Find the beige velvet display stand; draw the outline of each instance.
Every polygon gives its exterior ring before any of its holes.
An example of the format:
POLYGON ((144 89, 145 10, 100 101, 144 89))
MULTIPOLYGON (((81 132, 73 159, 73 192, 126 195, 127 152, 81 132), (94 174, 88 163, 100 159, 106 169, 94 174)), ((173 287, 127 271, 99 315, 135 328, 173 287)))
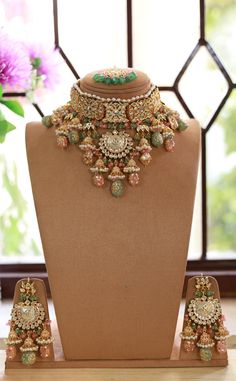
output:
MULTIPOLYGON (((54 129, 47 129, 40 123, 31 123, 27 125, 26 140, 29 168, 38 221, 55 309, 64 355, 47 366, 54 367, 143 367, 200 366, 193 360, 170 359, 171 355, 184 278, 193 211, 199 154, 200 127, 196 121, 188 120, 189 129, 182 133, 176 133, 176 146, 173 153, 167 153, 163 148, 153 149, 151 165, 141 170, 141 183, 134 189, 127 184, 125 194, 119 199, 112 197, 107 184, 102 190, 93 186, 88 168, 82 163, 80 150, 71 146, 65 151, 57 148, 54 129)), ((94 83, 89 74, 81 82, 81 90, 107 97, 128 98, 145 93, 150 86, 150 82, 146 75, 140 73, 137 80, 125 85, 109 86, 94 83)))
MULTIPOLYGON (((45 319, 50 320, 48 308, 47 297, 45 285, 43 281, 39 279, 35 278, 30 278, 30 281, 33 281, 36 291, 36 295, 38 298, 38 302, 42 304, 44 308, 45 314, 45 319)), ((21 352, 17 349, 17 354, 14 360, 6 360, 5 365, 6 369, 25 368, 24 369, 28 366, 23 365, 21 361, 21 352)), ((43 359, 37 354, 36 364, 33 365, 33 367, 40 367, 44 368, 44 363, 54 363, 54 356, 53 343, 49 344, 50 350, 50 354, 48 358, 43 359)), ((26 278, 19 280, 16 284, 14 294, 13 302, 13 306, 21 301, 20 298, 20 290, 22 281, 25 282, 28 280, 26 278)), ((49 326, 48 328, 47 328, 52 336, 51 328, 49 326)), ((18 348, 23 344, 21 344, 16 347, 18 348)), ((45 367, 49 366, 47 365, 45 367)))

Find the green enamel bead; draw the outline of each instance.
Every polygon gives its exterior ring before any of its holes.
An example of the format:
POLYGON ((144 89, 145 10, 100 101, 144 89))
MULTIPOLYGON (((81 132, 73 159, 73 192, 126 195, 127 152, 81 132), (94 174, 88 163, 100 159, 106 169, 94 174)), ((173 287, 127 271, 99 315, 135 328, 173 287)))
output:
POLYGON ((137 78, 137 74, 135 72, 131 72, 129 75, 130 80, 133 80, 137 78))
POLYGON ((52 124, 51 115, 46 115, 48 116, 44 116, 42 119, 42 123, 44 124, 44 126, 48 128, 52 127, 52 124))
POLYGON ((99 74, 95 74, 93 77, 93 78, 95 81, 99 81, 100 79, 100 78, 99 74))
POLYGON ((79 136, 78 131, 71 131, 68 136, 70 144, 77 144, 79 141, 79 136))
POLYGON ((26 365, 33 365, 36 361, 36 356, 35 352, 29 351, 30 352, 25 352, 22 354, 22 358, 21 359, 23 364, 26 365))
POLYGON ((124 186, 122 181, 120 180, 116 180, 112 182, 111 187, 111 192, 114 197, 121 197, 123 195, 124 191, 124 186))
POLYGON ((207 290, 206 292, 206 296, 209 297, 213 296, 214 294, 214 292, 210 290, 207 290))
POLYGON ((108 77, 105 78, 105 83, 108 84, 112 84, 112 78, 108 77))
POLYGON ((196 297, 201 297, 202 296, 202 292, 200 291, 196 291, 195 294, 196 297))
POLYGON ((125 77, 120 77, 119 80, 120 84, 124 84, 126 82, 125 77))
POLYGON ((210 361, 212 358, 212 352, 210 348, 201 348, 200 351, 200 357, 202 361, 210 361))
POLYGON ((179 118, 178 123, 178 127, 180 131, 183 131, 187 129, 188 127, 188 125, 181 120, 179 118))
POLYGON ((112 84, 119 84, 119 78, 115 77, 113 77, 112 80, 112 84))
POLYGON ((152 135, 151 140, 151 142, 154 147, 158 147, 162 145, 163 143, 163 139, 162 135, 158 132, 154 132, 152 135))

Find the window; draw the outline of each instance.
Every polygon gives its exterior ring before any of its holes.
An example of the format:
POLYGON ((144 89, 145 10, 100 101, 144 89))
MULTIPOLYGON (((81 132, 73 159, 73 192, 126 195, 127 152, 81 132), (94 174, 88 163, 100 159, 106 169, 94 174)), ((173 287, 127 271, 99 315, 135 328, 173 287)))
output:
MULTIPOLYGON (((42 0, 37 7, 29 0, 14 1, 0 0, 1 20, 13 34, 17 34, 23 39, 30 35, 31 39, 38 40, 42 43, 54 43, 61 55, 61 82, 54 94, 42 94, 33 105, 25 100, 26 121, 39 120, 40 115, 50 113, 54 108, 68 100, 70 88, 75 79, 98 67, 119 66, 134 66, 148 73, 152 79, 159 87, 163 101, 173 108, 179 111, 183 118, 196 117, 202 126, 202 150, 189 252, 190 269, 235 268, 236 258, 236 140, 234 124, 235 116, 236 59, 233 50, 235 35, 236 1, 206 0, 144 0, 124 0, 76 1, 56 0, 52 1, 42 0)), ((0 244, 0 263, 23 262, 43 262, 43 257, 34 209, 24 149, 24 122, 17 119, 18 129, 7 136, 7 140, 1 148, 0 164, 1 172, 1 225, 11 212, 18 219, 15 226, 15 247, 12 238, 10 251, 6 252, 7 242, 0 244)), ((13 234, 5 220, 4 233, 13 234)), ((13 94, 22 98, 22 94, 13 94)), ((10 92, 6 96, 13 97, 10 92)))

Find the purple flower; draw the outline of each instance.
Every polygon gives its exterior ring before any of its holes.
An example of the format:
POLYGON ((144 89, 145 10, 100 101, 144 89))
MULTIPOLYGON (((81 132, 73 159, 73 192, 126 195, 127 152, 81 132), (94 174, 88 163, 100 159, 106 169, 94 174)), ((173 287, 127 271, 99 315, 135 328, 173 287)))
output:
POLYGON ((19 87, 24 89, 28 87, 32 68, 29 58, 22 44, 9 38, 0 28, 0 82, 3 86, 8 85, 11 87, 19 87))
POLYGON ((55 88, 55 85, 60 81, 59 66, 62 61, 59 53, 57 49, 49 48, 51 47, 46 47, 39 45, 32 45, 27 46, 28 54, 33 68, 37 70, 37 76, 40 77, 43 82, 43 84, 46 88, 51 89, 55 88))

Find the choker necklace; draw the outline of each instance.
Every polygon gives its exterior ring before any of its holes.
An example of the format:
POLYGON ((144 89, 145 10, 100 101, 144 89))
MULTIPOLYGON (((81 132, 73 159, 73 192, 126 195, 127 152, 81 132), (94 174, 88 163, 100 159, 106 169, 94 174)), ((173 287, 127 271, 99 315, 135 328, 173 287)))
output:
MULTIPOLYGON (((152 85, 146 94, 128 99, 112 98, 103 98, 89 93, 81 92, 79 80, 71 89, 71 99, 67 104, 56 109, 52 115, 43 117, 42 123, 47 127, 54 127, 58 146, 64 149, 71 145, 75 145, 80 148, 83 153, 83 162, 88 165, 91 173, 93 184, 98 187, 102 187, 105 183, 105 179, 111 182, 111 192, 114 197, 121 197, 124 191, 124 181, 126 177, 130 186, 136 186, 140 179, 139 175, 140 169, 137 160, 145 167, 150 163, 152 147, 159 147, 163 146, 166 151, 171 152, 175 146, 174 137, 176 131, 183 131, 188 127, 180 118, 179 114, 169 108, 161 101, 158 88, 152 85)), ((104 81, 100 77, 95 75, 94 81, 104 81)), ((115 77, 117 79, 117 70, 115 77)))

